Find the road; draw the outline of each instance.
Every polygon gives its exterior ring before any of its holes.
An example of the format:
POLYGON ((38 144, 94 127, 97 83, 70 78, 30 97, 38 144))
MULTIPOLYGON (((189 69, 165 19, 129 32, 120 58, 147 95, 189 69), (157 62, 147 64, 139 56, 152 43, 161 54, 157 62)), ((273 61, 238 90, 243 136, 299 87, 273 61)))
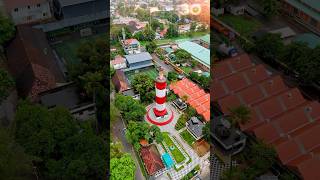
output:
POLYGON ((121 118, 119 118, 115 123, 114 121, 112 128, 112 132, 114 136, 117 140, 121 141, 121 144, 122 142, 124 152, 131 154, 131 155, 134 160, 136 165, 135 180, 145 180, 145 178, 142 173, 140 166, 134 151, 132 145, 128 143, 125 137, 125 133, 124 130, 125 126, 121 118))
POLYGON ((157 65, 162 67, 166 73, 171 71, 175 71, 171 65, 168 65, 163 62, 165 61, 160 60, 156 54, 152 54, 152 56, 154 60, 157 65))

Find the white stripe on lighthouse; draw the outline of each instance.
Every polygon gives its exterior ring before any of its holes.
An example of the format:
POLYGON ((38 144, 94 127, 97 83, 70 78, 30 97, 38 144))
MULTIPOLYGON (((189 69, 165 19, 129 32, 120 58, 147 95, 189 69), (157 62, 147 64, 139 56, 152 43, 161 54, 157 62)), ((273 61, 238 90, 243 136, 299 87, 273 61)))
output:
POLYGON ((157 89, 156 90, 156 96, 160 98, 161 98, 166 96, 166 89, 161 90, 157 89))
POLYGON ((165 103, 161 104, 156 103, 156 108, 158 111, 162 111, 166 108, 165 103))

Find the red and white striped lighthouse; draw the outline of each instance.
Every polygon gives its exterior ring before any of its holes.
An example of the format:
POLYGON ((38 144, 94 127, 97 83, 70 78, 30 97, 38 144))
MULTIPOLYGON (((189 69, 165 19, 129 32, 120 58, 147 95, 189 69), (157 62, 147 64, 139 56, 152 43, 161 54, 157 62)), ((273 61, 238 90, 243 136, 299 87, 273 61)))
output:
POLYGON ((168 108, 166 105, 166 79, 164 76, 162 71, 160 71, 158 76, 155 81, 155 85, 156 93, 155 103, 153 103, 147 107, 147 109, 146 120, 151 123, 155 125, 162 126, 166 125, 172 122, 175 116, 173 111, 169 104, 168 108))
POLYGON ((154 113, 157 117, 166 115, 167 113, 166 104, 165 106, 166 98, 166 79, 164 76, 162 71, 160 71, 158 76, 155 81, 156 96, 155 101, 156 103, 154 109, 153 108, 154 113))

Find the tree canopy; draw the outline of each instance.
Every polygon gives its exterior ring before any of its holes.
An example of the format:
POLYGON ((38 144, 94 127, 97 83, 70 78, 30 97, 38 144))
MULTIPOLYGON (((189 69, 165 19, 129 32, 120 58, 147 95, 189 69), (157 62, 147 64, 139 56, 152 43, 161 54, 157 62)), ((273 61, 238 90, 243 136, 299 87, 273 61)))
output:
POLYGON ((139 93, 142 101, 144 102, 148 102, 148 99, 145 99, 147 93, 153 91, 154 89, 154 80, 150 78, 147 74, 137 74, 139 75, 135 75, 133 80, 131 84, 134 90, 139 93))
POLYGON ((12 21, 6 17, 0 12, 0 46, 2 46, 8 41, 13 38, 13 37, 15 33, 15 29, 14 25, 12 21))
POLYGON ((3 162, 0 165, 0 177, 4 177, 7 179, 23 179, 30 180, 35 178, 35 174, 33 174, 33 169, 32 160, 36 160, 33 157, 25 153, 23 148, 18 144, 14 141, 14 139, 10 133, 9 134, 9 129, 7 129, 0 127, 0 158, 0 162, 3 162))
POLYGON ((15 85, 15 83, 13 79, 9 74, 8 72, 2 69, 0 69, 0 103, 7 97, 8 97, 12 89, 15 85))
POLYGON ((134 179, 135 171, 136 167, 134 162, 130 154, 126 154, 119 158, 111 158, 110 162, 110 166, 111 174, 110 180, 117 180, 134 179))
POLYGON ((155 49, 157 48, 157 44, 153 41, 149 42, 147 42, 146 45, 146 49, 150 54, 154 53, 155 49))
POLYGON ((47 179, 104 179, 106 175, 106 154, 107 150, 106 145, 102 138, 96 135, 88 122, 78 123, 66 108, 55 108, 51 111, 39 105, 32 105, 26 101, 19 102, 15 120, 15 139, 25 150, 27 153, 38 158, 36 165, 39 170, 41 175, 47 179))
POLYGON ((146 111, 145 107, 136 100, 129 96, 125 96, 123 95, 117 94, 115 98, 115 105, 122 113, 123 114, 123 118, 127 121, 139 121, 143 120, 144 114, 145 116, 146 111))
POLYGON ((169 27, 165 36, 168 38, 178 37, 179 36, 178 25, 176 24, 171 23, 170 22, 169 27))

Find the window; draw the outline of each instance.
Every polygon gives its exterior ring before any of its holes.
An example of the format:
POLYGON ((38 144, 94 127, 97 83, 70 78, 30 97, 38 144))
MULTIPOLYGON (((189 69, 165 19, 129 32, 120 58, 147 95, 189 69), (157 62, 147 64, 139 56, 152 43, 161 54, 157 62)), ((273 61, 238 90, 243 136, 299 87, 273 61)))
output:
POLYGON ((37 3, 37 7, 40 7, 42 5, 38 4, 37 3))
POLYGON ((43 13, 44 18, 46 15, 47 17, 47 13, 43 13))
POLYGON ((30 9, 30 6, 28 4, 27 8, 30 9))
POLYGON ((16 8, 15 7, 14 12, 18 12, 18 8, 16 8))

